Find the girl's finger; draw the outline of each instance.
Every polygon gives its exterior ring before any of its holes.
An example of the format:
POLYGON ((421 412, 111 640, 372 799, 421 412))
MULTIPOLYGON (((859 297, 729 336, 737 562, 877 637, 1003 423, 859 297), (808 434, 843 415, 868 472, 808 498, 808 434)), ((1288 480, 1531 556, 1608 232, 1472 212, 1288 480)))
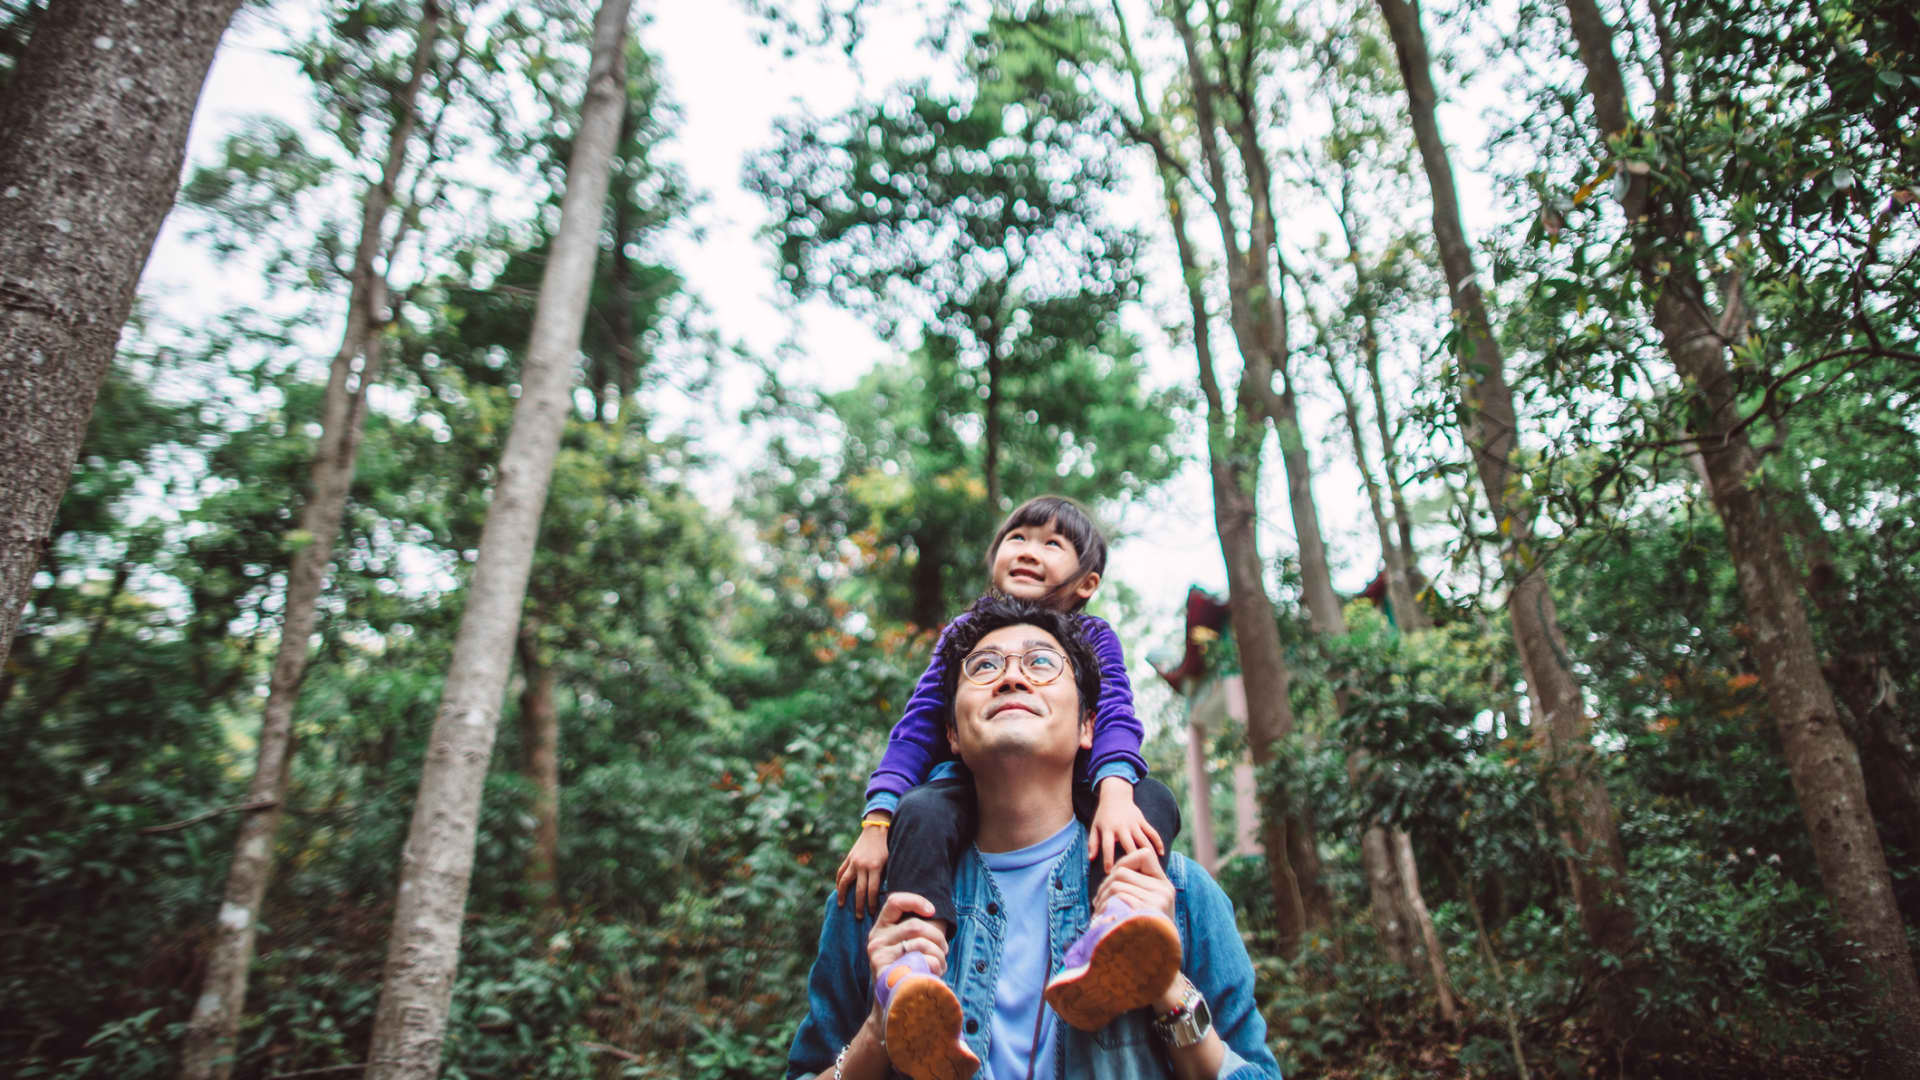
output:
POLYGON ((1143 823, 1142 828, 1156 851, 1163 858, 1167 852, 1166 844, 1157 830, 1150 824, 1143 823))

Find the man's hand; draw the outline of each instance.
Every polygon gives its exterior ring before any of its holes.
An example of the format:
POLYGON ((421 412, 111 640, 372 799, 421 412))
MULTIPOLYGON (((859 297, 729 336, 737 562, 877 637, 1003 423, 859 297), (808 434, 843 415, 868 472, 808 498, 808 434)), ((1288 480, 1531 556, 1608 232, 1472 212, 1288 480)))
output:
POLYGON ((1133 785, 1124 778, 1111 776, 1099 782, 1098 803, 1090 826, 1089 858, 1103 858, 1106 872, 1111 873, 1116 864, 1115 847, 1128 854, 1147 848, 1164 857, 1165 843, 1158 833, 1146 820, 1133 800, 1133 785))
POLYGON ((888 841, 885 828, 862 826, 858 838, 836 872, 837 903, 844 906, 850 891, 854 899, 856 916, 864 918, 869 910, 879 910, 878 900, 884 869, 888 860, 888 841))
POLYGON ((942 975, 945 970, 948 943, 939 925, 931 920, 936 911, 931 902, 916 894, 896 892, 889 895, 868 938, 867 951, 872 977, 877 978, 882 970, 910 951, 926 954, 932 974, 942 975))
MULTIPOLYGON (((1175 915, 1176 890, 1154 852, 1144 847, 1128 853, 1116 862, 1092 900, 1091 910, 1098 913, 1110 899, 1120 899, 1136 910, 1160 913, 1173 922, 1175 915)), ((1160 1011, 1169 1011, 1180 1003, 1181 980, 1176 980, 1159 1005, 1160 1011)))

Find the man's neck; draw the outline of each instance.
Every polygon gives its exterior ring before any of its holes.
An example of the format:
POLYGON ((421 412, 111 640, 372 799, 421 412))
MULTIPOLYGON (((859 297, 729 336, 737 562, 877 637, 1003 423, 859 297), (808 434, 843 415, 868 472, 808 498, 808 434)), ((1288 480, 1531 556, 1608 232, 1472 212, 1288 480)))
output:
POLYGON ((1074 818, 1071 778, 1050 769, 1042 776, 1016 766, 1006 769, 996 769, 984 776, 976 770, 974 776, 979 811, 975 845, 983 852, 994 853, 1018 850, 1041 842, 1056 834, 1074 818))

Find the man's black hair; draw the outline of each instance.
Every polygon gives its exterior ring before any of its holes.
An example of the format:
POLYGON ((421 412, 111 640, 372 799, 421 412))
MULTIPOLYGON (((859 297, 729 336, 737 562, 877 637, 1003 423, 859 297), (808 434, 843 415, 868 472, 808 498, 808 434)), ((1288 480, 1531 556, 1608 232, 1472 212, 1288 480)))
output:
MULTIPOLYGON (((1000 527, 987 553, 987 565, 990 578, 998 549, 1007 535, 1015 529, 1051 526, 1074 545, 1079 560, 1076 573, 1070 580, 1060 583, 1048 596, 1049 600, 1069 592, 1089 573, 1105 573, 1108 551, 1105 537, 1086 509, 1074 500, 1060 495, 1044 495, 1030 499, 1014 509, 1000 527)), ((1070 609, 1076 611, 1085 606, 1085 598, 1076 598, 1070 609)))
POLYGON ((955 619, 941 641, 938 655, 945 668, 942 689, 946 703, 946 725, 951 728, 955 721, 954 704, 962 662, 988 634, 1008 626, 1029 625, 1048 633, 1058 642, 1069 663, 1079 695, 1080 718, 1084 719, 1095 707, 1100 695, 1101 677, 1098 658, 1082 632, 1078 617, 1022 599, 991 593, 980 597, 963 615, 955 619))

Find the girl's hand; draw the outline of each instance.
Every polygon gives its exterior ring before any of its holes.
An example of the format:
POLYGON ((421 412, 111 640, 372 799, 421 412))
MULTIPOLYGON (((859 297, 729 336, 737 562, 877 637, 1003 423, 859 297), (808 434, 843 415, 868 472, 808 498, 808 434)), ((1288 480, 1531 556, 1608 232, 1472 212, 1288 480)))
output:
POLYGON ((1164 858, 1166 851, 1164 841, 1134 803, 1132 784, 1122 777, 1108 777, 1100 782, 1098 804, 1090 827, 1089 858, 1104 858, 1103 869, 1110 874, 1115 864, 1115 846, 1128 853, 1148 847, 1164 858))
POLYGON ((836 872, 836 902, 844 907, 850 891, 854 899, 856 917, 864 917, 869 910, 879 911, 879 895, 883 872, 888 860, 887 829, 863 826, 855 843, 836 872))

